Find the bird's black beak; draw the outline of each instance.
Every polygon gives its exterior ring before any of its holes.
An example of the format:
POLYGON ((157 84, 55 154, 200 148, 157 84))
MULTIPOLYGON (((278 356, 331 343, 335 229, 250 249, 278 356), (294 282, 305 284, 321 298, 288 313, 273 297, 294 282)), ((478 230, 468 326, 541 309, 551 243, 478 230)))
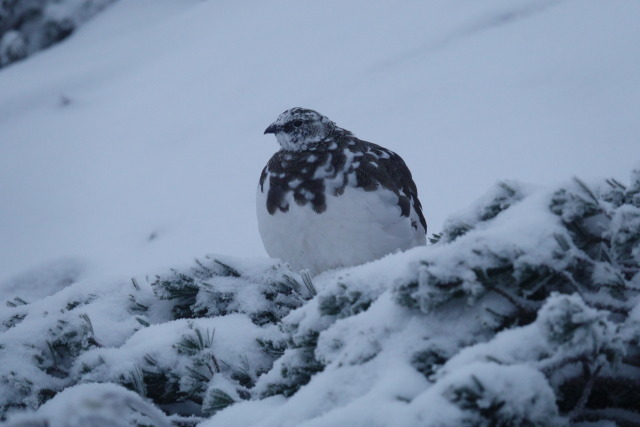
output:
POLYGON ((274 134, 280 131, 281 129, 280 125, 272 124, 266 128, 264 132, 264 134, 274 134))

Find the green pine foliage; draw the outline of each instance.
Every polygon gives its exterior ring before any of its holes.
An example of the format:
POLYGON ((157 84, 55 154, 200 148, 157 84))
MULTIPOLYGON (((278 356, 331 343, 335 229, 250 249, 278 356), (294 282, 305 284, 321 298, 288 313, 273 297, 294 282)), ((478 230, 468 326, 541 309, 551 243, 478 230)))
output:
MULTIPOLYGON (((29 316, 28 312, 21 312, 12 315, 3 323, 6 328, 5 334, 10 336, 0 347, 0 360, 12 360, 15 355, 19 355, 18 360, 0 369, 0 389, 4 392, 0 401, 0 419, 3 419, 6 413, 18 409, 35 409, 71 383, 69 378, 73 363, 78 356, 89 350, 100 347, 100 343, 96 340, 90 317, 82 311, 82 305, 90 301, 93 296, 89 295, 84 301, 71 300, 56 313, 44 314, 51 319, 41 326, 41 334, 25 337, 22 341, 10 333, 22 322, 13 322, 16 317, 23 320, 29 316)), ((15 307, 19 309, 28 309, 30 305, 25 303, 15 307)))
MULTIPOLYGON (((628 315, 638 302, 640 261, 640 204, 637 196, 640 173, 635 171, 630 189, 615 181, 607 181, 605 188, 595 191, 579 180, 553 194, 548 205, 549 211, 558 218, 563 227, 552 235, 555 243, 546 257, 532 259, 526 252, 515 246, 506 251, 482 244, 470 250, 474 255, 459 265, 454 274, 441 274, 434 263, 424 262, 418 281, 398 286, 396 293, 399 304, 427 312, 460 298, 471 304, 478 304, 483 297, 492 293, 499 295, 509 302, 508 310, 497 312, 486 306, 487 313, 496 319, 490 323, 495 332, 532 322, 540 314, 540 309, 553 293, 577 294, 587 306, 598 310, 597 321, 587 321, 581 311, 584 307, 566 306, 545 325, 552 339, 564 343, 571 343, 578 332, 582 343, 592 334, 623 336, 622 331, 628 332, 624 344, 620 341, 590 348, 586 352, 566 355, 543 370, 557 392, 559 408, 574 420, 594 420, 602 417, 604 408, 615 408, 621 413, 638 411, 636 400, 640 392, 637 381, 629 381, 623 373, 640 368, 638 360, 638 335, 628 315), (613 386, 617 393, 609 393, 613 386)), ((456 236, 462 228, 472 230, 470 226, 453 223, 445 232, 445 236, 456 236)), ((493 206, 504 205, 499 198, 488 204, 493 206)), ((480 215, 475 225, 485 221, 480 215)))
MULTIPOLYGON (((173 270, 149 284, 140 284, 135 278, 128 284, 122 284, 111 299, 120 300, 120 312, 112 314, 120 319, 120 343, 103 343, 96 335, 91 313, 103 313, 103 296, 81 288, 35 306, 17 295, 7 302, 9 310, 0 317, 0 392, 0 421, 9 414, 39 407, 64 389, 77 384, 101 382, 118 384, 161 406, 170 414, 208 416, 236 401, 249 399, 258 376, 268 370, 283 351, 283 338, 275 325, 293 309, 301 306, 311 295, 304 278, 276 264, 270 263, 256 273, 246 274, 231 262, 218 259, 206 259, 183 271, 173 270), (238 357, 232 358, 219 356, 230 352, 217 346, 216 319, 227 319, 225 330, 228 336, 233 327, 250 328, 255 337, 243 339, 238 357), (166 339, 157 347, 139 351, 127 338, 136 338, 147 331, 166 325, 166 329, 156 333, 166 339), (41 332, 25 334, 21 330, 41 332), (19 364, 13 362, 19 353, 19 364), (1 364, 4 359, 14 363, 1 364)), ((109 325, 98 325, 103 329, 109 325)))
POLYGON ((302 278, 296 280, 292 273, 283 272, 261 281, 250 281, 233 267, 217 259, 207 259, 205 264, 196 259, 196 266, 187 271, 175 271, 165 276, 158 276, 152 284, 157 297, 171 302, 173 319, 222 316, 233 313, 247 314, 256 325, 275 324, 290 311, 301 306, 311 296, 302 278))
POLYGON ((259 396, 263 398, 275 395, 282 395, 289 397, 293 395, 303 386, 308 383, 313 376, 323 370, 325 366, 315 355, 319 333, 316 331, 311 331, 304 335, 289 339, 286 343, 287 349, 282 358, 278 360, 274 368, 275 374, 275 379, 267 383, 261 390, 259 396))

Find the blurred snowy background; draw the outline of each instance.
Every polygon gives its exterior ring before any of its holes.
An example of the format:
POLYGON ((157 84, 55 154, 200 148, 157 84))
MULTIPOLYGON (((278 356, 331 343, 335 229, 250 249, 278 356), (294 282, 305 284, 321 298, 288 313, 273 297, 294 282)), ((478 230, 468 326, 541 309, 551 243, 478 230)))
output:
MULTIPOLYGON (((498 180, 509 178, 540 184, 556 183, 577 175, 585 179, 613 176, 623 181, 640 153, 640 46, 640 2, 628 0, 475 0, 379 2, 359 1, 300 2, 296 1, 247 2, 187 0, 129 0, 112 4, 57 45, 0 69, 0 291, 32 269, 58 269, 61 262, 82 277, 144 274, 209 253, 265 257, 255 223, 254 192, 261 169, 278 146, 273 138, 261 133, 285 108, 300 106, 316 109, 364 139, 387 146, 403 156, 414 174, 431 233, 440 231, 446 217, 471 202, 498 180)), ((79 25, 88 14, 86 4, 100 9, 107 1, 60 1, 51 15, 79 25)))

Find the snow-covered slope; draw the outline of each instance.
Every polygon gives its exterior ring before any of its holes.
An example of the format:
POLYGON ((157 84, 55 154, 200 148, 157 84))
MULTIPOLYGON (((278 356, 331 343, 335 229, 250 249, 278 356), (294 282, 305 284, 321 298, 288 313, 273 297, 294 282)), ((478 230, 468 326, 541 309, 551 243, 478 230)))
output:
POLYGON ((296 105, 317 109, 360 137, 384 145, 401 154, 412 169, 432 232, 440 231, 445 217, 499 179, 512 178, 545 184, 570 177, 619 176, 638 156, 640 93, 640 3, 623 0, 510 0, 382 3, 363 1, 295 2, 248 2, 177 0, 129 0, 116 3, 57 46, 0 70, 0 284, 0 292, 22 281, 20 274, 34 268, 60 271, 59 261, 72 267, 73 278, 147 274, 210 252, 244 256, 264 256, 254 217, 253 196, 259 172, 277 144, 261 132, 283 110, 296 105))

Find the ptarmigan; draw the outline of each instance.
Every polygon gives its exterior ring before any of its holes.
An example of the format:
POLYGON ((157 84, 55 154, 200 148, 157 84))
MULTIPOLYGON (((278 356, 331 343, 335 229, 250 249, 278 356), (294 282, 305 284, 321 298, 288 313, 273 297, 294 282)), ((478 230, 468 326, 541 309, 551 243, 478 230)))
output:
POLYGON ((271 158, 262 172, 257 192, 257 213, 259 230, 267 253, 272 257, 287 261, 294 269, 309 269, 312 274, 339 267, 355 265, 374 260, 399 249, 404 250, 426 243, 426 223, 410 171, 399 155, 381 146, 358 139, 349 131, 339 127, 326 117, 310 109, 293 108, 284 112, 263 133, 273 133, 282 148, 271 158))

